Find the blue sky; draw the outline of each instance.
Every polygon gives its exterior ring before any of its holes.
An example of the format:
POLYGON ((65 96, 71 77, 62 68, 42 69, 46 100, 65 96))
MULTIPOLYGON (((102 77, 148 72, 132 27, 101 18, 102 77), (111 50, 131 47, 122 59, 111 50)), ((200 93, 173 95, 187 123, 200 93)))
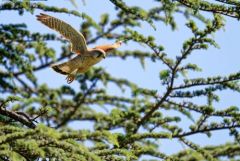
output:
MULTIPOLYGON (((189 78, 204 77, 215 75, 226 75, 230 73, 238 72, 240 68, 239 57, 240 46, 238 38, 240 34, 240 23, 236 19, 226 18, 226 27, 215 34, 213 36, 220 47, 220 50, 212 47, 208 50, 204 51, 194 52, 185 63, 189 62, 198 64, 203 70, 202 72, 194 73, 189 73, 189 78)), ((108 58, 98 64, 97 66, 102 66, 114 76, 127 78, 143 87, 146 87, 152 89, 157 89, 161 96, 163 88, 162 88, 158 77, 159 75, 159 71, 166 68, 162 63, 154 63, 150 61, 146 61, 146 70, 142 69, 138 60, 128 59, 125 62, 115 58, 108 58)), ((182 15, 176 15, 176 20, 178 23, 178 29, 172 32, 171 28, 163 23, 156 23, 157 31, 153 30, 150 25, 144 22, 142 24, 143 27, 136 29, 145 35, 152 35, 156 38, 156 42, 164 46, 165 50, 169 57, 173 58, 180 53, 181 48, 184 41, 192 35, 185 25, 186 21, 182 15)), ((35 15, 41 12, 40 10, 36 10, 33 15, 27 13, 20 17, 16 12, 0 11, 0 19, 1 23, 17 23, 26 22, 31 30, 36 32, 43 31, 52 33, 56 33, 36 21, 35 15)), ((86 0, 86 5, 83 5, 82 1, 78 0, 78 12, 84 12, 91 16, 94 20, 98 21, 101 13, 109 13, 110 17, 114 18, 116 13, 112 4, 108 1, 86 0)), ((38 73, 40 83, 46 83, 52 87, 58 87, 64 84, 66 84, 65 77, 56 73, 52 69, 48 68, 38 73)), ((212 138, 208 139, 202 135, 196 135, 190 138, 195 142, 204 145, 225 143, 228 137, 227 131, 215 132, 212 138)), ((227 91, 221 94, 221 101, 216 106, 220 108, 224 108, 231 105, 239 105, 239 94, 227 91)), ((183 149, 183 146, 176 140, 166 140, 159 142, 162 145, 159 149, 169 154, 183 149)), ((68 22, 77 29, 83 20, 80 18, 65 14, 48 13, 68 22)), ((60 0, 56 1, 48 0, 47 2, 43 1, 43 3, 75 10, 74 6, 67 0, 60 0)), ((145 8, 146 9, 159 4, 156 2, 152 2, 148 0, 128 1, 128 5, 137 5, 145 8)), ((140 49, 144 51, 151 51, 150 49, 136 43, 130 42, 124 45, 118 50, 131 50, 140 49)), ((86 127, 75 123, 71 125, 73 128, 86 127)), ((105 40, 101 40, 97 43, 114 43, 105 40)), ((109 90, 109 92, 114 94, 116 92, 114 88, 109 90)), ((73 82, 72 86, 78 88, 77 82, 73 82)), ((186 126, 184 120, 179 126, 186 126)), ((55 50, 60 51, 56 45, 55 50)))

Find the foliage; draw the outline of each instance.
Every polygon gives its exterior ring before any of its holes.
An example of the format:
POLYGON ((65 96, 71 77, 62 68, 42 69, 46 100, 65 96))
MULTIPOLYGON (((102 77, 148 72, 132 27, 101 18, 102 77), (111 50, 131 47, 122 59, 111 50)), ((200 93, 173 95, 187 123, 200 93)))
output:
MULTIPOLYGON (((18 11, 15 16, 20 16, 28 12, 34 15, 36 10, 43 12, 68 14, 85 19, 81 24, 80 30, 86 38, 88 44, 92 44, 102 39, 112 40, 117 39, 127 42, 136 42, 147 46, 150 52, 145 52, 138 50, 114 51, 110 56, 123 61, 129 58, 140 61, 144 68, 146 59, 165 65, 165 68, 159 71, 159 82, 165 90, 160 92, 142 87, 135 83, 123 78, 115 78, 103 68, 95 67, 84 74, 78 76, 79 88, 74 88, 69 85, 62 85, 57 88, 52 88, 46 83, 39 83, 38 71, 47 70, 50 64, 68 59, 70 55, 67 41, 63 40, 56 35, 51 33, 32 32, 25 23, 0 24, 0 89, 1 95, 0 102, 0 160, 6 161, 11 160, 109 160, 138 160, 141 156, 148 155, 156 159, 171 160, 222 160, 222 157, 233 159, 240 156, 240 137, 239 133, 240 121, 239 107, 233 106, 227 107, 221 110, 217 109, 214 103, 219 101, 221 92, 227 90, 240 92, 239 82, 240 76, 239 72, 224 76, 213 76, 205 78, 200 77, 192 79, 185 77, 188 71, 198 72, 202 69, 196 64, 184 64, 185 60, 197 50, 207 50, 210 46, 219 47, 211 35, 223 28, 225 23, 223 16, 239 20, 239 2, 234 0, 227 1, 223 0, 216 0, 217 3, 200 0, 178 0, 174 1, 162 0, 156 0, 158 5, 147 10, 138 6, 130 6, 122 0, 109 0, 115 8, 117 18, 104 13, 100 16, 97 22, 86 13, 46 5, 42 2, 25 0, 10 0, 0 4, 1 15, 9 11, 18 11), (186 17, 186 25, 193 35, 183 43, 182 48, 176 58, 170 58, 162 45, 157 44, 154 36, 145 36, 136 31, 143 23, 147 22, 150 28, 155 29, 156 23, 163 22, 174 30, 178 27, 174 17, 176 13, 186 17), (204 147, 192 142, 189 137, 198 134, 203 134, 211 138, 211 133, 218 130, 227 130, 234 140, 223 145, 209 146, 204 147), (165 140, 177 140, 189 148, 182 151, 175 151, 175 154, 168 155, 161 151, 159 141, 165 140), (86 121, 90 121, 94 126, 88 129, 74 130, 68 127, 72 121, 80 121, 80 126, 86 121), (60 55, 47 43, 51 41, 58 42, 62 46, 60 55), (111 95, 108 89, 112 86, 116 86, 123 93, 120 95, 111 95), (178 125, 186 118, 193 123, 186 129, 178 125), (193 98, 203 98, 207 100, 205 104, 198 104, 194 102, 193 98), (166 115, 172 111, 179 113, 174 116, 166 115), (201 30, 198 25, 199 21, 205 25, 201 30), (130 95, 124 94, 124 91, 130 91, 130 95), (217 118, 213 123, 212 118, 217 118), (108 109, 106 111, 96 109, 108 109), (207 11, 209 16, 205 17, 207 11), (197 112, 199 117, 195 117, 197 112)), ((76 6, 76 1, 72 1, 76 6)))

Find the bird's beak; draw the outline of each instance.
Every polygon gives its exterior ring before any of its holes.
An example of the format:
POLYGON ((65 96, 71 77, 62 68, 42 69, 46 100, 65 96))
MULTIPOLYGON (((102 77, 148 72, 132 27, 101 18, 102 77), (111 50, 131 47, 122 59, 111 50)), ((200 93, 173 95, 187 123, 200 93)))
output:
POLYGON ((106 57, 106 53, 104 53, 103 56, 104 60, 106 57))

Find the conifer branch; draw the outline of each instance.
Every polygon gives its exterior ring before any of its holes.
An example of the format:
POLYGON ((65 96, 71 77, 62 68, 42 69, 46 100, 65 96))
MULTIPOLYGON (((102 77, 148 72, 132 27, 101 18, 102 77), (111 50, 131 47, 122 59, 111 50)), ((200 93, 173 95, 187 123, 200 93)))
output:
POLYGON ((214 85, 219 84, 224 85, 226 83, 238 80, 240 79, 240 73, 233 73, 235 74, 231 74, 227 77, 220 77, 222 76, 213 77, 205 78, 207 79, 201 78, 191 79, 185 80, 185 84, 181 85, 177 87, 173 87, 173 90, 176 90, 188 88, 198 86, 214 85))
MULTIPOLYGON (((229 6, 227 7, 223 5, 221 5, 210 3, 206 1, 202 1, 202 0, 197 4, 193 1, 189 0, 176 0, 180 3, 188 7, 193 9, 194 11, 195 9, 198 10, 206 11, 208 12, 221 14, 226 16, 239 19, 240 17, 239 13, 238 9, 239 10, 238 6, 233 6, 235 7, 229 6)), ((231 1, 230 4, 232 4, 231 1)), ((225 2, 227 3, 226 0, 225 2)))
POLYGON ((28 117, 24 117, 20 114, 19 114, 16 112, 8 110, 3 106, 3 103, 0 107, 0 114, 4 116, 8 117, 14 120, 15 121, 17 121, 26 126, 30 128, 34 128, 37 126, 30 120, 26 118, 28 117))

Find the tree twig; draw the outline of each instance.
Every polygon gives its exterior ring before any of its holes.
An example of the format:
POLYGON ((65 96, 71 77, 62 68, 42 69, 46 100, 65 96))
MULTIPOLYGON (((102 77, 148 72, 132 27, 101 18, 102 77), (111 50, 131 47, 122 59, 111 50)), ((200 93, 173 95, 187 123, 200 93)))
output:
POLYGON ((0 109, 0 114, 8 117, 14 120, 19 122, 28 127, 33 129, 34 128, 37 126, 30 120, 26 119, 25 115, 24 117, 20 115, 16 112, 8 110, 4 108, 3 107, 4 104, 1 104, 0 109))

